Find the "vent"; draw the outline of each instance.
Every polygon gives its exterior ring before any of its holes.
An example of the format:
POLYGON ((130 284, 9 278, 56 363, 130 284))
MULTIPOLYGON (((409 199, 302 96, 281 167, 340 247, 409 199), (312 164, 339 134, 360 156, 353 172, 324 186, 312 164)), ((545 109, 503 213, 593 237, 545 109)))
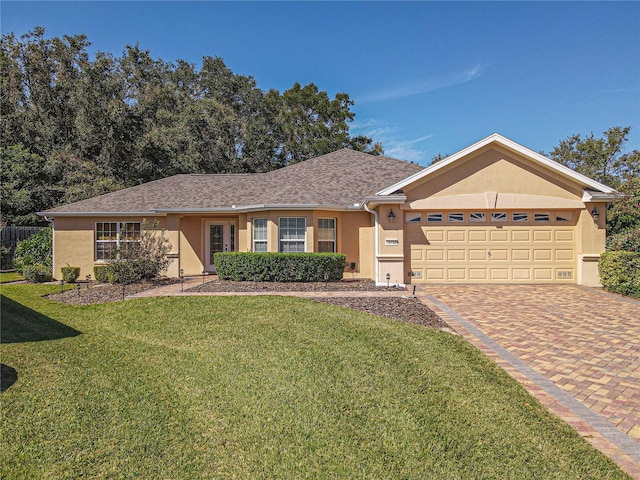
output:
POLYGON ((386 239, 385 241, 385 245, 388 246, 398 246, 399 244, 399 240, 395 239, 386 239))
POLYGON ((560 279, 571 279, 573 275, 572 274, 573 272, 569 270, 570 271, 566 271, 558 270, 556 274, 557 278, 560 279))
POLYGON ((420 271, 411 271, 410 274, 411 277, 416 278, 422 278, 422 272, 420 271))

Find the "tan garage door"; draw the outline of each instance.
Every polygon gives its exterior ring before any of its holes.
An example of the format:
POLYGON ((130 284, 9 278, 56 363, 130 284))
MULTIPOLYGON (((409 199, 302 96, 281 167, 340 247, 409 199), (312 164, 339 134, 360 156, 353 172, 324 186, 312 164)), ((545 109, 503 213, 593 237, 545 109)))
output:
POLYGON ((488 224, 483 226, 465 225, 457 226, 446 222, 446 214, 441 226, 421 223, 406 223, 406 240, 405 253, 411 259, 412 283, 556 283, 575 283, 576 272, 575 229, 574 225, 565 225, 564 216, 562 222, 549 221, 542 225, 535 225, 532 220, 525 225, 509 224, 488 224))

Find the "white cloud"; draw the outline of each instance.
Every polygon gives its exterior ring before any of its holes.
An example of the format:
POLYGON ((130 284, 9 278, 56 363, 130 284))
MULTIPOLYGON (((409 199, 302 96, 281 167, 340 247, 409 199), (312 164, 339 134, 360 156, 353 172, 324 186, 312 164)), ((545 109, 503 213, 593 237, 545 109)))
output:
POLYGON ((376 119, 368 119, 363 122, 355 123, 351 126, 351 130, 371 138, 376 142, 381 142, 385 150, 385 155, 390 157, 419 163, 423 163, 428 159, 428 155, 426 151, 419 148, 417 144, 428 140, 434 136, 433 134, 426 134, 414 139, 400 140, 404 134, 399 127, 387 124, 380 120, 376 119))
POLYGON ((409 84, 401 85, 390 87, 382 91, 375 92, 358 99, 358 103, 365 103, 390 100, 417 95, 445 88, 456 85, 463 84, 476 79, 480 77, 485 69, 485 65, 477 64, 465 70, 450 73, 439 77, 435 77, 409 84))

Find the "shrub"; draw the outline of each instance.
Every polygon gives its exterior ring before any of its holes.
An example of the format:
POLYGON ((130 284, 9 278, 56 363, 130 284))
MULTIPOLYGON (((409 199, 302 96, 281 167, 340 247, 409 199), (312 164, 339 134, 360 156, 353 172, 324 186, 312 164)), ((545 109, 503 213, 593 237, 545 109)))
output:
POLYGON ((342 280, 346 258, 345 254, 327 253, 259 253, 237 252, 220 252, 213 255, 217 274, 220 278, 239 281, 304 282, 333 281, 342 280))
POLYGON ((53 280, 52 279, 52 274, 49 266, 39 264, 32 265, 27 265, 23 267, 23 275, 26 280, 32 283, 41 283, 53 280))
POLYGON ((601 282, 606 290, 612 292, 632 297, 640 298, 640 252, 613 251, 615 252, 606 252, 601 255, 599 265, 599 273, 601 282))
POLYGON ((17 271, 24 274, 24 268, 29 265, 42 265, 52 269, 52 230, 50 226, 41 230, 36 234, 23 241, 19 242, 16 247, 14 255, 14 265, 17 271))
POLYGON ((152 228, 148 227, 147 221, 143 219, 139 242, 126 242, 117 252, 118 258, 108 265, 106 272, 108 283, 134 283, 146 279, 152 279, 158 276, 167 269, 170 261, 166 255, 172 247, 164 235, 164 230, 158 231, 158 221, 154 222, 152 228))
POLYGON ((640 228, 635 228, 608 236, 607 235, 606 246, 607 251, 629 251, 640 252, 640 228))
POLYGON ((80 271, 80 267, 65 266, 61 268, 62 278, 64 282, 71 283, 75 283, 75 282, 79 276, 80 271))
POLYGON ((107 283, 108 281, 108 277, 109 265, 97 265, 93 267, 94 274, 94 278, 98 281, 103 283, 107 283))

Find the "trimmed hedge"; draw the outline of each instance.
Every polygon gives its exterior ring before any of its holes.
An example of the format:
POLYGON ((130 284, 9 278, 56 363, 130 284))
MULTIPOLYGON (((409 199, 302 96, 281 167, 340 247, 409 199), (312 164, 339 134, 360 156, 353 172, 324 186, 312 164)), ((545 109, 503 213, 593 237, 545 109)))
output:
POLYGON ((23 267, 22 272, 23 276, 28 282, 35 283, 40 283, 47 282, 52 280, 52 273, 49 267, 45 265, 39 264, 29 265, 23 267))
POLYGON ((108 283, 108 276, 109 266, 107 265, 97 265, 93 267, 94 274, 94 278, 98 281, 104 283, 108 283))
POLYGON ((66 267, 61 267, 62 278, 64 282, 71 283, 75 283, 75 282, 79 276, 80 271, 80 267, 64 266, 66 267))
POLYGON ((293 282, 307 282, 340 281, 343 277, 346 258, 345 254, 327 253, 262 253, 240 252, 219 252, 214 255, 214 261, 218 277, 225 280, 246 281, 293 282), (324 274, 328 274, 326 280, 324 274))
POLYGON ((640 298, 640 252, 617 251, 601 253, 599 265, 599 273, 601 282, 606 290, 612 292, 632 297, 640 298))

